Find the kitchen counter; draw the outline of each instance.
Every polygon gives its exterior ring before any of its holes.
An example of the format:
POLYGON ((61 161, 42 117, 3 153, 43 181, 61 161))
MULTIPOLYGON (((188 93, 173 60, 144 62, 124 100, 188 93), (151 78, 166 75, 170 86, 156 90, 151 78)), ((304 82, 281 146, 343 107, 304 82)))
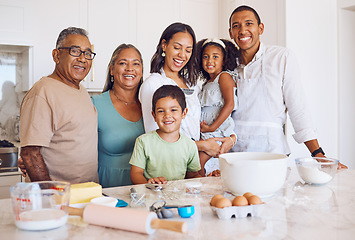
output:
MULTIPOLYGON (((0 200, 0 227, 1 239, 19 239, 23 240, 40 239, 164 239, 300 239, 344 240, 354 239, 355 233, 355 170, 345 170, 339 171, 331 182, 322 186, 312 186, 303 184, 297 174, 296 169, 292 169, 283 188, 272 197, 264 200, 265 204, 259 217, 234 218, 223 220, 219 219, 212 211, 209 202, 212 196, 218 193, 223 195, 224 189, 220 178, 202 178, 190 180, 170 181, 163 192, 155 192, 146 188, 142 185, 133 186, 139 195, 145 194, 144 198, 147 209, 155 200, 164 199, 169 204, 194 204, 196 213, 190 219, 183 219, 176 215, 172 220, 179 220, 188 222, 189 231, 184 234, 163 230, 157 230, 153 235, 147 235, 84 224, 78 217, 70 217, 66 225, 54 230, 35 232, 23 231, 16 228, 13 218, 10 199, 0 200), (199 181, 203 184, 201 193, 196 195, 186 194, 184 185, 186 181, 199 181)), ((105 194, 130 202, 129 190, 132 186, 109 188, 103 190, 105 194)), ((225 196, 233 197, 225 192, 225 196)))

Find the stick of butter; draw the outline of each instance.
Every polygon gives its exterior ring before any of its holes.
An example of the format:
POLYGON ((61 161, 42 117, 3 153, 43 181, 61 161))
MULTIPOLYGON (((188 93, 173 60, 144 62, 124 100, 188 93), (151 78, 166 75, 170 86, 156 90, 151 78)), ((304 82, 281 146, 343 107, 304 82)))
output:
POLYGON ((70 204, 85 203, 90 202, 91 199, 97 197, 101 197, 102 195, 102 186, 94 182, 85 182, 87 183, 71 184, 70 193, 70 204))

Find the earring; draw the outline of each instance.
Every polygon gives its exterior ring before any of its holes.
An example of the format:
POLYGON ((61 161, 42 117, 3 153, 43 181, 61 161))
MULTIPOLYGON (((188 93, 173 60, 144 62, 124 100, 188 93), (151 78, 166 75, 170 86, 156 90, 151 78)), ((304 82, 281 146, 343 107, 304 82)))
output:
POLYGON ((165 57, 165 52, 163 51, 161 55, 163 56, 161 57, 165 57))
POLYGON ((114 82, 114 78, 112 74, 111 77, 111 82, 114 82))

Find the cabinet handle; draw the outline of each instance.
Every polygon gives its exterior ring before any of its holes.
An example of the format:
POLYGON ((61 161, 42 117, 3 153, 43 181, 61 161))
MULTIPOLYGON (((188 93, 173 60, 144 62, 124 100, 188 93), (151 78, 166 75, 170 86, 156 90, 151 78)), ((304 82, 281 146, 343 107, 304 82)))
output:
MULTIPOLYGON (((95 61, 93 58, 92 63, 91 69, 92 73, 91 82, 94 82, 95 73, 95 69, 94 65, 95 61)), ((91 48, 94 53, 94 44, 93 45, 92 43, 91 48)))

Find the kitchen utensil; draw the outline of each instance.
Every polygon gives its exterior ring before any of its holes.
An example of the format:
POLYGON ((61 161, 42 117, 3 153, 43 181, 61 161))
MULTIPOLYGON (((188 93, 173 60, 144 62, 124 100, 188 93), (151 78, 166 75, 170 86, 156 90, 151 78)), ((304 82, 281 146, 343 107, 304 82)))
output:
POLYGON ((130 206, 133 207, 141 206, 145 207, 145 194, 144 194, 141 196, 139 196, 135 188, 130 188, 130 192, 131 200, 130 206))
POLYGON ((179 216, 183 218, 188 218, 192 216, 195 212, 194 206, 192 205, 166 205, 166 202, 163 200, 159 200, 155 202, 150 206, 150 210, 156 213, 159 219, 160 218, 169 218, 173 217, 174 213, 167 209, 176 208, 177 208, 179 216))
POLYGON ((145 184, 146 188, 150 189, 154 191, 161 191, 163 190, 163 186, 156 184, 145 184))
POLYGON ((195 209, 193 205, 166 205, 162 208, 168 209, 173 208, 177 208, 179 216, 182 218, 188 218, 192 216, 195 212, 195 209))
POLYGON ((173 200, 173 197, 165 192, 164 187, 165 189, 165 186, 160 184, 155 184, 147 183, 149 184, 145 184, 146 188, 150 189, 156 192, 161 192, 164 196, 164 197, 168 199, 173 200))
POLYGON ((174 214, 173 212, 169 210, 164 208, 164 207, 166 203, 164 200, 159 200, 155 202, 150 206, 150 211, 155 212, 160 219, 167 218, 171 218, 175 215, 174 214))
MULTIPOLYGON (((116 199, 117 201, 115 205, 115 207, 124 207, 128 206, 128 203, 123 200, 119 199, 116 199)), ((109 197, 107 194, 103 193, 102 194, 103 196, 108 197, 109 197)))
POLYGON ((273 153, 251 152, 236 152, 221 154, 219 158, 221 177, 226 190, 231 192, 235 195, 242 195, 247 192, 250 192, 262 198, 270 197, 282 187, 285 181, 287 172, 287 162, 288 158, 286 155, 273 153))
POLYGON ((57 228, 62 226, 67 222, 68 214, 67 208, 69 203, 70 184, 65 182, 53 181, 45 181, 41 182, 36 182, 28 183, 20 182, 10 188, 13 211, 15 216, 15 223, 18 228, 25 230, 45 230, 57 228))
POLYGON ((107 227, 115 228, 130 231, 142 233, 150 234, 154 233, 155 229, 162 229, 174 231, 183 233, 187 231, 187 223, 180 221, 166 221, 158 219, 155 213, 146 211, 128 208, 112 208, 110 207, 92 204, 88 204, 84 209, 74 208, 69 207, 69 214, 82 216, 84 221, 90 224, 107 227))
POLYGON ((91 201, 90 202, 94 204, 102 205, 104 206, 115 207, 118 201, 116 198, 114 198, 106 196, 101 196, 103 197, 98 197, 91 199, 91 201))
POLYGON ((306 157, 304 158, 299 158, 295 159, 295 161, 299 175, 306 183, 311 184, 326 184, 332 180, 337 170, 339 160, 329 158, 313 157, 306 157))

